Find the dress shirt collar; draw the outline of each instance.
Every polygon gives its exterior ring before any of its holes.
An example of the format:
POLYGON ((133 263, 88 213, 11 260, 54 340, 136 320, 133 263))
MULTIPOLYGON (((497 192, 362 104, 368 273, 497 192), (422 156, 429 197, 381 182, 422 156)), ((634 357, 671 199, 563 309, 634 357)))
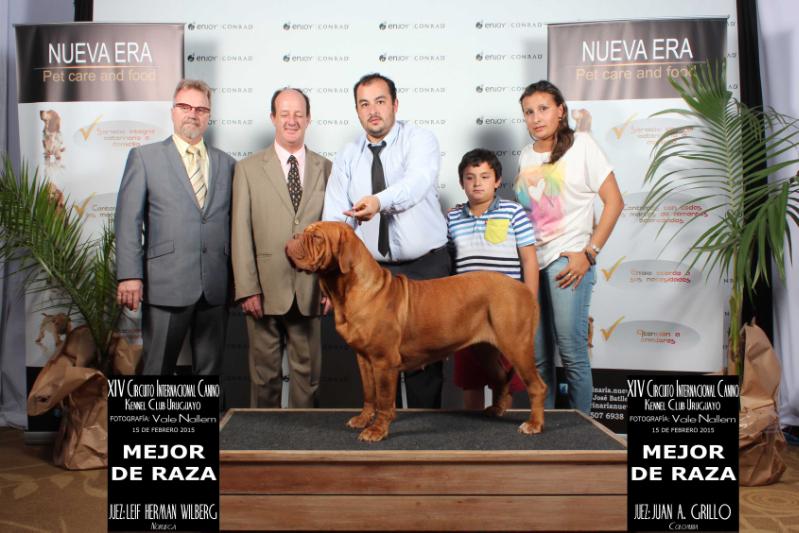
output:
POLYGON ((362 143, 361 150, 368 150, 370 146, 377 146, 382 142, 386 142, 386 148, 390 148, 396 141, 404 124, 404 121, 396 121, 387 135, 380 141, 376 143, 372 143, 364 132, 362 139, 362 143))
POLYGON ((294 155, 298 162, 298 168, 301 181, 303 180, 305 164, 306 149, 304 144, 301 148, 294 152, 290 152, 276 142, 275 141, 274 147, 281 165, 284 171, 284 175, 287 179, 290 166, 288 160, 291 155, 294 155))
POLYGON ((304 162, 306 150, 305 145, 304 145, 299 149, 293 152, 290 152, 284 148, 275 141, 274 146, 277 154, 281 164, 288 165, 288 159, 290 155, 294 155, 297 159, 301 167, 304 162))
MULTIPOLYGON (((182 158, 185 157, 186 151, 190 145, 190 144, 177 135, 173 133, 172 138, 182 158)), ((204 143, 204 139, 201 139, 196 145, 199 149, 199 151, 201 158, 206 159, 207 153, 206 147, 204 143)))

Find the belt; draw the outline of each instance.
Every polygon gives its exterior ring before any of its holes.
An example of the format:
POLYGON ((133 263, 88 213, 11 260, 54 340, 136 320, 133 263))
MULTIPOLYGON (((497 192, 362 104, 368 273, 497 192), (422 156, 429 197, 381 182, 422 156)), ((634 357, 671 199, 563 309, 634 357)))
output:
POLYGON ((441 252, 445 252, 447 248, 447 245, 442 245, 441 247, 435 248, 431 250, 425 254, 415 259, 400 261, 390 262, 392 261, 377 261, 381 265, 385 265, 400 266, 416 262, 428 256, 437 254, 441 252))

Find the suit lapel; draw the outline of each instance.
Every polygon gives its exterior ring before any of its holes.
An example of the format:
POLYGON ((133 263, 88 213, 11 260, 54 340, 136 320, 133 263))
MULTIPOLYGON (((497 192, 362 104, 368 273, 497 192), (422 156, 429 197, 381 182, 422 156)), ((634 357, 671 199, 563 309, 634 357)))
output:
POLYGON ((288 188, 284 174, 274 146, 271 146, 264 155, 263 166, 267 181, 272 185, 279 197, 292 216, 294 216, 295 212, 288 192, 288 188))
POLYGON ((200 208, 196 196, 192 187, 186 170, 180 155, 173 140, 170 136, 163 142, 164 154, 169 163, 172 170, 172 177, 177 180, 182 188, 186 191, 193 205, 199 210, 200 208))

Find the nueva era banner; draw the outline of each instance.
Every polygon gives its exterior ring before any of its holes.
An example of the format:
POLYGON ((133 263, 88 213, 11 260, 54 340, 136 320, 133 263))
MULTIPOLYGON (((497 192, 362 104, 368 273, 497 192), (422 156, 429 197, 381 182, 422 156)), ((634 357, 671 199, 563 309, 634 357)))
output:
POLYGON ((610 239, 598 257, 598 275, 591 306, 594 389, 592 416, 615 430, 624 431, 624 414, 627 396, 626 377, 637 372, 712 372, 721 369, 724 351, 725 302, 728 292, 724 282, 680 261, 688 247, 708 227, 702 203, 687 203, 688 198, 671 197, 661 210, 648 218, 640 215, 646 193, 643 178, 648 168, 652 146, 665 131, 681 124, 677 118, 666 116, 651 117, 657 111, 684 106, 668 80, 688 73, 694 64, 726 59, 728 20, 724 18, 576 23, 550 25, 548 35, 549 79, 563 90, 576 131, 589 131, 608 156, 625 199, 625 208, 610 239))
MULTIPOLYGON (((20 144, 22 159, 48 181, 54 201, 73 204, 85 223, 85 236, 88 240, 113 219, 117 193, 129 148, 165 138, 172 130, 169 111, 173 90, 183 73, 183 24, 118 24, 72 23, 43 25, 21 25, 16 27, 18 78, 20 144)), ((67 334, 83 321, 68 305, 60 305, 65 300, 55 289, 28 295, 26 329, 26 361, 29 384, 63 343, 67 334)), ((124 316, 122 332, 135 343, 139 336, 138 315, 124 316)), ((29 431, 52 429, 52 420, 46 416, 29 418, 29 431)))

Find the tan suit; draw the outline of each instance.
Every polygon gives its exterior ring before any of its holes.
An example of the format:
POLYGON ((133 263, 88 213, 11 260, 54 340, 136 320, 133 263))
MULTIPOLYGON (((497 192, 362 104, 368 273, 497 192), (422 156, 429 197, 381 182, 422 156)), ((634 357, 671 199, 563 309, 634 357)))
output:
POLYGON ((251 388, 251 406, 256 407, 279 407, 282 384, 282 347, 287 345, 290 373, 289 407, 313 407, 321 366, 320 327, 320 293, 317 276, 294 270, 289 264, 284 247, 293 234, 302 232, 307 225, 320 219, 323 207, 326 183, 332 167, 331 161, 306 149, 302 197, 296 214, 292 205, 285 175, 273 145, 237 163, 234 176, 232 206, 232 258, 236 300, 261 293, 264 317, 259 320, 247 315, 251 388))

